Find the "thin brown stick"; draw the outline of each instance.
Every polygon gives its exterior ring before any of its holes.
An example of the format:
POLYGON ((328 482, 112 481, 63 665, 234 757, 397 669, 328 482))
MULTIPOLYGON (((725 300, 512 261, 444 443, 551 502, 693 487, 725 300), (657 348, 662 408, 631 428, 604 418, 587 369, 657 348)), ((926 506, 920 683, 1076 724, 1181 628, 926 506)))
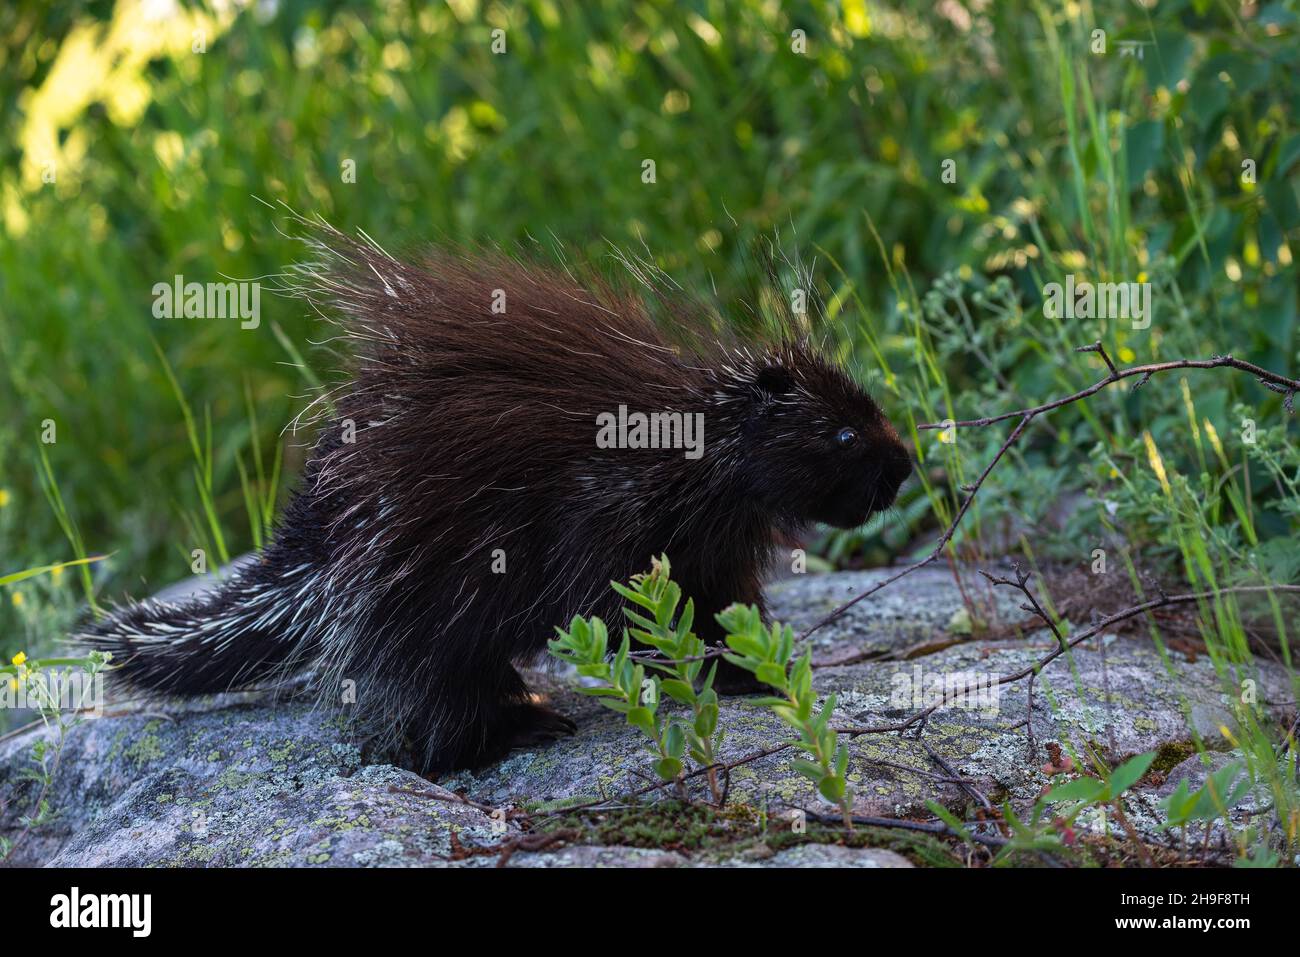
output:
POLYGON ((962 488, 968 494, 952 521, 937 541, 934 550, 921 560, 905 567, 846 602, 799 634, 800 641, 836 620, 861 601, 891 584, 936 560, 951 540, 979 490, 992 470, 1036 417, 1089 397, 1115 383, 1132 377, 1141 376, 1137 389, 1157 373, 1182 369, 1232 368, 1254 375, 1264 387, 1283 395, 1285 408, 1293 412, 1294 397, 1300 390, 1300 382, 1231 356, 1215 356, 1207 360, 1178 360, 1140 365, 1117 369, 1099 341, 1075 351, 1099 353, 1111 373, 1092 385, 1068 396, 1032 407, 982 418, 952 422, 927 423, 916 426, 919 431, 953 428, 979 428, 1014 419, 1020 420, 975 483, 962 488))
MULTIPOLYGON (((1097 353, 1111 372, 1107 377, 1072 395, 1033 407, 979 419, 918 425, 919 430, 984 427, 1016 418, 1020 419, 974 483, 961 487, 966 496, 956 514, 927 556, 877 583, 822 618, 799 635, 800 641, 844 615, 853 606, 911 573, 934 562, 942 555, 989 475, 1036 417, 1086 398, 1119 381, 1139 376, 1138 389, 1158 373, 1180 369, 1232 368, 1252 374, 1265 387, 1284 396, 1284 406, 1292 412, 1294 396, 1300 391, 1300 382, 1230 356, 1215 356, 1208 360, 1180 360, 1117 368, 1099 341, 1075 351, 1097 353)), ((1018 587, 1029 600, 1025 607, 1046 623, 1058 641, 1056 647, 1028 667, 996 679, 999 686, 1030 677, 1028 733, 1032 743, 1032 679, 1046 666, 1062 654, 1110 626, 1167 605, 1199 601, 1227 594, 1280 591, 1300 593, 1300 585, 1235 586, 1207 592, 1160 596, 1100 619, 1068 641, 1026 585, 1028 577, 1017 568, 1018 581, 986 575, 992 583, 1018 587)), ((548 815, 595 809, 676 785, 703 774, 713 777, 720 768, 728 777, 731 769, 790 748, 789 742, 747 755, 734 761, 700 768, 673 781, 654 783, 615 798, 605 798, 541 813, 548 815)), ((889 726, 838 728, 837 733, 853 735, 902 732, 924 721, 948 701, 946 695, 941 701, 889 726)), ((849 819, 852 824, 900 828, 954 836, 960 836, 943 822, 917 822, 855 816, 849 819)), ((972 835, 975 840, 995 846, 1007 843, 1006 839, 972 835)), ((719 647, 697 657, 702 660, 723 654, 719 647)), ((809 813, 817 820, 839 820, 809 813)))
MULTIPOLYGON (((977 419, 952 422, 920 424, 917 430, 935 430, 953 427, 958 428, 984 427, 999 422, 1026 416, 1034 417, 1091 396, 1116 382, 1136 376, 1147 378, 1157 373, 1182 369, 1233 368, 1254 375, 1263 387, 1284 395, 1300 393, 1300 380, 1291 379, 1226 354, 1206 360, 1178 360, 1127 367, 1113 372, 1105 378, 1084 389, 1065 397, 1033 407, 977 419)), ((1094 347, 1084 347, 1084 351, 1095 351, 1094 347)))
MULTIPOLYGON (((903 819, 853 815, 850 821, 855 825, 906 830, 959 838, 963 836, 943 822, 933 821, 921 822, 903 819)), ((1008 838, 980 834, 968 829, 966 836, 976 842, 993 847, 1002 847, 1009 843, 1008 838)), ((841 823, 842 819, 836 815, 826 815, 800 808, 807 818, 823 823, 841 823)))
POLYGON ((963 488, 968 494, 951 523, 938 540, 933 550, 924 558, 877 583, 841 606, 802 632, 798 637, 802 641, 821 628, 839 618, 854 606, 871 595, 917 570, 930 564, 940 557, 952 538, 979 490, 993 469, 1032 421, 1033 415, 1025 415, 1007 437, 998 451, 982 472, 976 482, 963 488))
MULTIPOLYGON (((1168 605, 1200 601, 1227 594, 1255 593, 1273 591, 1300 593, 1300 585, 1267 585, 1263 586, 1235 586, 1220 588, 1216 593, 1212 591, 1174 595, 1164 595, 1097 620, 1091 626, 1067 641, 1063 642, 1032 664, 1011 674, 1000 676, 994 683, 998 685, 1009 684, 1041 671, 1050 662, 1082 642, 1101 633, 1105 628, 1157 608, 1168 605)), ((840 728, 837 732, 854 736, 858 734, 900 732, 926 719, 950 700, 946 690, 943 699, 895 724, 862 728, 840 728)))
POLYGON ((555 816, 577 811, 590 810, 600 810, 602 805, 618 803, 656 791, 675 786, 679 782, 705 775, 710 771, 723 771, 730 786, 730 770, 793 747, 793 742, 785 742, 750 754, 729 762, 717 763, 694 770, 673 781, 658 782, 612 797, 596 799, 585 803, 561 807, 539 812, 533 812, 530 816, 555 816))

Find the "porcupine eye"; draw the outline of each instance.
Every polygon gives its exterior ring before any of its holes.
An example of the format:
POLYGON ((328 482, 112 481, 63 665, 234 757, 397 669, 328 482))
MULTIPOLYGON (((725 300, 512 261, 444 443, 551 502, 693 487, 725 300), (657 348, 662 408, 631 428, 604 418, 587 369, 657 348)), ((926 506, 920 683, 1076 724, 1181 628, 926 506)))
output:
POLYGON ((848 448, 852 446, 857 442, 858 436, 857 432, 853 428, 846 427, 841 430, 836 437, 837 444, 842 448, 848 448))

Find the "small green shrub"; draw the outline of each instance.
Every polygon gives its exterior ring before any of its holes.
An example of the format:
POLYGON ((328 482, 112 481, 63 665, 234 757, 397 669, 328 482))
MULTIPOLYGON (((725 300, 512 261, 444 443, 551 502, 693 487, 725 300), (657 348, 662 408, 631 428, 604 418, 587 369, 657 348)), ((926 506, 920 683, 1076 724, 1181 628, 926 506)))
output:
MULTIPOLYGON (((668 556, 661 556, 647 573, 635 575, 627 586, 613 581, 610 585, 633 606, 622 610, 629 621, 616 654, 609 660, 607 627, 599 617, 574 616, 567 630, 557 627, 558 638, 548 643, 553 656, 575 666, 580 677, 599 683, 579 687, 582 692, 596 697, 646 735, 655 771, 664 782, 675 782, 683 797, 687 755, 707 777, 714 800, 721 801, 717 754, 725 732, 718 726, 718 698, 713 686, 718 661, 708 662, 709 649, 693 631, 694 603, 689 599, 679 615, 681 589, 672 579, 668 556), (687 716, 667 714, 659 709, 663 694, 690 710, 687 716), (650 647, 665 657, 634 656, 632 640, 650 647)), ((794 641, 792 629, 777 622, 765 627, 756 607, 734 604, 716 616, 726 630, 727 661, 750 672, 781 695, 758 699, 754 704, 768 707, 800 736, 793 744, 811 756, 793 761, 794 770, 811 781, 825 799, 838 805, 849 824, 853 793, 847 782, 848 750, 828 723, 835 707, 835 695, 829 696, 822 710, 815 710, 817 696, 812 687, 811 652, 804 653, 791 669, 794 641)))
POLYGON ((670 579, 670 563, 665 555, 655 562, 650 572, 633 576, 629 584, 610 583, 617 592, 652 618, 633 608, 623 609, 632 626, 624 629, 621 643, 612 661, 607 660, 608 632, 601 618, 574 617, 567 631, 557 627, 558 639, 549 642, 552 655, 575 666, 582 677, 600 681, 601 685, 581 687, 582 692, 600 697, 604 705, 625 715, 628 723, 647 734, 656 772, 664 781, 676 781, 681 789, 686 755, 707 771, 715 800, 721 799, 716 773, 716 751, 723 737, 718 725, 717 693, 712 688, 717 662, 712 662, 699 690, 694 687, 704 668, 705 643, 691 631, 694 619, 693 601, 688 600, 680 615, 681 588, 670 579), (690 720, 659 711, 663 693, 690 709, 690 720), (632 638, 665 656, 663 662, 652 658, 634 659, 631 650, 632 638))
MULTIPOLYGON (((61 760, 68 733, 85 718, 77 702, 71 709, 58 692, 60 681, 79 671, 91 684, 91 690, 102 688, 102 683, 96 684, 95 678, 106 666, 112 656, 107 652, 91 652, 86 658, 59 658, 29 659, 24 652, 18 652, 7 665, 0 665, 0 681, 6 684, 0 691, 9 696, 24 691, 26 704, 37 711, 40 721, 56 730, 53 739, 41 737, 32 745, 32 764, 20 771, 20 778, 34 782, 37 792, 30 811, 17 819, 21 829, 15 838, 0 836, 0 863, 4 862, 32 831, 50 822, 58 814, 49 801, 49 793, 61 760)), ((16 580, 27 573, 19 573, 0 579, 0 583, 16 580)), ((102 700, 95 700, 94 706, 102 705, 102 700)))

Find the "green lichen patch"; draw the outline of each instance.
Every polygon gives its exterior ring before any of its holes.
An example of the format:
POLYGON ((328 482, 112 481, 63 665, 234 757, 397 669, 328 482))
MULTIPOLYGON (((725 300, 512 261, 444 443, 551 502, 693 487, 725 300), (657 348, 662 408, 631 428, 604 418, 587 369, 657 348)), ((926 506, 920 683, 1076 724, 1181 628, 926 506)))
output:
POLYGON ((143 727, 135 738, 125 749, 123 753, 125 758, 137 766, 146 764, 161 759, 165 753, 157 733, 158 728, 162 725, 161 721, 155 720, 149 722, 143 727))
POLYGON ((810 821, 804 826, 782 816, 772 816, 748 805, 732 805, 722 810, 704 805, 667 800, 608 810, 580 810, 533 819, 533 830, 538 833, 570 832, 569 843, 638 848, 677 852, 693 863, 760 862, 785 849, 807 844, 828 844, 854 848, 881 848, 894 851, 923 866, 956 866, 960 861, 952 848, 932 836, 872 827, 856 827, 851 830, 810 821))

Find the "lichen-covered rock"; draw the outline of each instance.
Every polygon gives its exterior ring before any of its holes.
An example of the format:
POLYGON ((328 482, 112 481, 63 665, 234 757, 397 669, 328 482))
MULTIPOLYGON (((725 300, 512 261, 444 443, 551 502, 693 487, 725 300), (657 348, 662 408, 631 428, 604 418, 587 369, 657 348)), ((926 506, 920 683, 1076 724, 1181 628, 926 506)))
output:
MULTIPOLYGON (((56 816, 28 833, 20 822, 37 800, 38 785, 26 777, 34 743, 54 733, 42 728, 0 741, 0 833, 17 843, 8 863, 89 866, 553 866, 897 866, 907 861, 880 849, 806 845, 773 852, 761 843, 745 850, 635 847, 577 836, 538 845, 518 827, 516 810, 614 797, 644 787, 652 778, 640 733, 562 677, 538 675, 534 683, 579 724, 578 734, 544 748, 517 752, 492 767, 451 775, 434 784, 367 753, 345 715, 298 701, 229 695, 165 704, 123 704, 70 730, 47 799, 56 816)), ((1044 742, 1056 742, 1077 755, 1092 751, 1112 763, 1155 748, 1162 768, 1195 777, 1191 743, 1198 735, 1213 748, 1228 748, 1220 729, 1235 724, 1229 692, 1248 687, 1258 709, 1282 712, 1294 706, 1284 670, 1266 661, 1241 676, 1219 674, 1208 657, 1161 656, 1146 638, 1122 636, 1087 642, 1056 660, 1036 679, 1032 721, 1024 681, 998 685, 997 678, 1029 666, 1056 644, 1042 628, 1019 637, 1005 625, 1026 619, 1013 600, 981 592, 975 615, 991 638, 971 639, 970 577, 959 588, 947 569, 924 569, 879 592, 813 638, 816 689, 837 695, 836 727, 869 729, 896 724, 933 700, 934 683, 966 679, 969 699, 940 709, 905 733, 865 733, 849 738, 857 815, 931 817, 925 802, 936 800, 960 813, 983 800, 1029 805, 1046 786, 1044 742)), ((791 749, 741 761, 789 739, 789 732, 771 712, 743 698, 722 703, 723 761, 732 761, 728 799, 772 818, 830 810, 790 765, 791 749)), ((804 627, 887 572, 797 577, 772 587, 772 614, 804 627)), ((1157 834, 1159 792, 1144 783, 1133 791, 1129 818, 1146 834, 1157 834)), ((706 796, 702 778, 689 782, 693 796, 706 796)))
MULTIPOLYGON (((1041 744, 1051 741, 1083 755, 1090 748, 1114 763, 1152 749, 1183 757, 1196 730, 1212 745, 1227 746, 1219 729, 1234 722, 1211 661, 1165 663, 1157 652, 1138 640, 1115 641, 1104 649, 1085 645, 1060 658, 1036 682, 1033 728, 1037 747, 1029 749, 1026 682, 998 688, 996 678, 1026 667, 1054 646, 1049 634, 1041 632, 1024 641, 968 642, 912 661, 860 663, 822 668, 815 673, 817 689, 838 694, 837 726, 870 728, 897 724, 929 702, 924 693, 931 676, 941 681, 962 674, 989 689, 988 699, 974 707, 944 707, 928 717, 922 734, 865 734, 850 739, 850 779, 856 791, 856 813, 874 816, 927 815, 926 800, 961 808, 971 796, 936 760, 937 755, 994 803, 1008 797, 1031 800, 1050 782, 1041 769, 1047 758, 1041 744)), ((638 761, 640 734, 567 690, 552 695, 561 710, 581 715, 579 734, 539 751, 520 752, 484 771, 457 773, 444 783, 491 803, 549 802, 617 795, 644 785, 645 760, 638 761)), ((755 804, 827 811, 809 782, 791 769, 789 749, 742 764, 731 771, 731 797, 755 804)), ((720 758, 732 762, 790 737, 774 714, 740 699, 723 701, 722 722, 728 730, 720 758)), ((1288 702, 1288 685, 1282 670, 1262 665, 1257 678, 1264 707, 1288 702)))
MULTIPOLYGON (((959 583, 948 568, 928 565, 885 587, 809 637, 817 666, 886 658, 903 659, 927 654, 969 637, 979 621, 1004 626, 1028 620, 1028 615, 1019 609, 1020 597, 1005 588, 994 588, 981 576, 968 570, 959 583)), ((767 594, 768 610, 773 619, 786 622, 799 631, 811 626, 846 602, 889 576, 886 570, 819 575, 801 575, 771 584, 767 594)))
MULTIPOLYGON (((449 855, 452 830, 487 837, 493 825, 482 812, 458 803, 439 802, 405 792, 437 790, 415 774, 385 765, 364 766, 344 720, 294 702, 272 707, 214 702, 210 710, 181 710, 85 720, 69 733, 48 800, 58 814, 54 821, 18 841, 12 863, 48 863, 69 866, 213 865, 431 864, 449 855)), ((33 741, 18 737, 0 746, 0 798, 7 807, 3 822, 11 837, 16 837, 13 811, 34 800, 34 785, 18 777, 33 741)))
POLYGON ((911 868, 913 863, 898 853, 882 848, 859 848, 834 845, 806 844, 781 850, 768 858, 753 862, 747 862, 744 866, 796 868, 845 867, 852 868, 911 868))
POLYGON ((688 859, 676 852, 634 847, 575 845, 558 851, 546 852, 522 852, 511 855, 506 866, 515 867, 551 868, 556 867, 622 867, 645 868, 676 867, 689 865, 688 859))

